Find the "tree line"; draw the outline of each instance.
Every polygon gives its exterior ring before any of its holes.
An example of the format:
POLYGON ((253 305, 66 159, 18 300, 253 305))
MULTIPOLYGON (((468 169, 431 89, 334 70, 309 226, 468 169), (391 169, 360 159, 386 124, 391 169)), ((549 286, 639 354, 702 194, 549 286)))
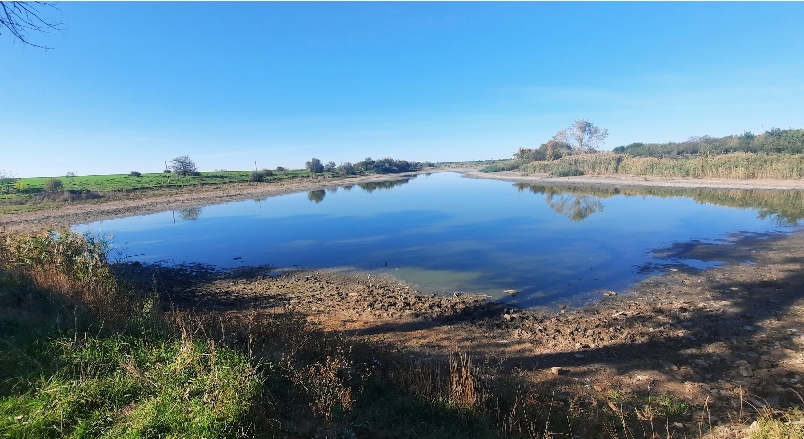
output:
POLYGON ((638 142, 616 147, 612 151, 639 157, 656 157, 660 158, 704 154, 723 154, 737 152, 786 154, 799 154, 804 153, 804 129, 786 129, 773 128, 763 133, 755 135, 750 130, 738 135, 730 135, 722 137, 694 136, 683 142, 651 143, 644 143, 638 142))
POLYGON ((313 158, 304 165, 311 174, 328 173, 343 175, 352 175, 360 173, 377 173, 381 174, 411 172, 420 170, 426 167, 432 167, 435 165, 430 162, 420 162, 394 159, 390 157, 374 160, 370 157, 355 163, 348 162, 344 162, 338 165, 331 161, 325 164, 317 158, 313 158))

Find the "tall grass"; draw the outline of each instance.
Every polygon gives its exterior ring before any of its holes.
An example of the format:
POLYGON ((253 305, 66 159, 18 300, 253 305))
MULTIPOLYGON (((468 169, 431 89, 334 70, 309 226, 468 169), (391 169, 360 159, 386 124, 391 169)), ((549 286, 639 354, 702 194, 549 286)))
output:
POLYGON ((589 175, 628 174, 632 175, 687 178, 765 179, 797 179, 804 178, 804 155, 737 153, 721 155, 701 155, 689 158, 671 158, 637 157, 612 153, 599 153, 567 156, 557 160, 533 162, 524 165, 520 168, 523 172, 556 174, 568 169, 576 169, 589 175))

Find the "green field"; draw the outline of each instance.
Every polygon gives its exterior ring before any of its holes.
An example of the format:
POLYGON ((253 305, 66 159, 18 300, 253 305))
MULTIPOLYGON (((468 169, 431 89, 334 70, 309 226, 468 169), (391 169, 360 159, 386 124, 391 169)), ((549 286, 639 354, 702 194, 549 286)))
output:
MULTIPOLYGON (((216 171, 214 172, 201 172, 194 175, 182 176, 172 173, 151 173, 134 176, 123 174, 20 178, 7 181, 0 189, 0 214, 10 214, 55 208, 67 202, 116 199, 134 195, 146 195, 149 191, 180 190, 187 187, 203 185, 215 185, 253 182, 253 171, 216 171), (61 190, 49 192, 45 190, 46 183, 52 179, 58 179, 62 184, 61 190)), ((261 184, 291 179, 311 177, 306 169, 280 171, 271 171, 269 176, 263 170, 261 184)))
MULTIPOLYGON (((51 177, 63 181, 65 191, 95 191, 99 192, 131 190, 205 184, 220 184, 250 181, 252 171, 218 171, 214 172, 202 172, 194 176, 181 176, 171 173, 145 173, 138 177, 134 177, 127 174, 92 175, 70 177, 66 176, 51 177)), ((33 178, 23 178, 16 180, 28 186, 25 192, 35 193, 41 191, 45 183, 50 177, 35 177, 33 178)), ((305 170, 289 170, 283 173, 278 173, 274 171, 272 176, 265 177, 264 181, 274 181, 292 178, 309 176, 309 172, 305 170)))

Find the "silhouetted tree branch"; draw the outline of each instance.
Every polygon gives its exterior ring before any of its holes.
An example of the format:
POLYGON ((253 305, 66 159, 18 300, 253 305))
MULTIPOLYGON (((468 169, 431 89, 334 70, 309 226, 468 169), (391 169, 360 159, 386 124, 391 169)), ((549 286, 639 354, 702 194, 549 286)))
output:
POLYGON ((47 2, 0 1, 0 34, 2 34, 2 29, 5 28, 15 37, 24 43, 31 46, 45 49, 49 49, 49 47, 36 44, 29 40, 29 36, 33 33, 40 33, 45 34, 52 30, 62 32, 66 30, 66 26, 60 21, 46 15, 46 11, 51 10, 56 11, 60 11, 55 5, 55 3, 47 2))

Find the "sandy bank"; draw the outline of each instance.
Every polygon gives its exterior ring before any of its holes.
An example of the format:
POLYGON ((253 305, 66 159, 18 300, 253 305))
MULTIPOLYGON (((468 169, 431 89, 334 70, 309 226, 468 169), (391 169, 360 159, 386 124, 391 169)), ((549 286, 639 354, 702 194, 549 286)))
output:
POLYGON ((518 171, 509 171, 489 173, 480 172, 480 167, 453 169, 470 178, 503 180, 507 181, 559 186, 624 187, 657 187, 699 189, 753 189, 776 190, 804 190, 804 180, 785 180, 763 179, 741 180, 719 179, 688 179, 647 177, 627 175, 588 175, 569 177, 552 177, 547 174, 534 174, 524 175, 518 171))

